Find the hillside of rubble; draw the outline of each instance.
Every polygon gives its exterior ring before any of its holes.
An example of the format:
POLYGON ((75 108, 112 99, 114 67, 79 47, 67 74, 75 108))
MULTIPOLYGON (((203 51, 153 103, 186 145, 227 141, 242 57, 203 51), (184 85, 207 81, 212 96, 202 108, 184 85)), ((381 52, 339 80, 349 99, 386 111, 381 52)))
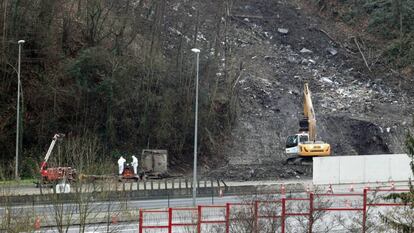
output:
POLYGON ((298 166, 284 165, 285 156, 284 151, 286 137, 297 132, 299 120, 302 114, 303 86, 305 82, 309 83, 313 98, 317 121, 317 137, 332 145, 333 156, 399 153, 404 153, 407 130, 412 127, 412 119, 413 99, 412 78, 403 76, 381 63, 379 57, 377 63, 370 63, 368 68, 365 64, 361 53, 368 53, 368 49, 360 52, 359 44, 368 43, 357 29, 343 28, 343 23, 332 21, 327 18, 317 16, 318 11, 314 11, 300 1, 294 3, 287 1, 240 1, 232 11, 232 31, 234 48, 243 66, 237 86, 240 101, 238 116, 230 137, 226 140, 223 152, 227 157, 228 164, 210 173, 213 176, 237 179, 298 178, 311 176, 311 169, 298 166))

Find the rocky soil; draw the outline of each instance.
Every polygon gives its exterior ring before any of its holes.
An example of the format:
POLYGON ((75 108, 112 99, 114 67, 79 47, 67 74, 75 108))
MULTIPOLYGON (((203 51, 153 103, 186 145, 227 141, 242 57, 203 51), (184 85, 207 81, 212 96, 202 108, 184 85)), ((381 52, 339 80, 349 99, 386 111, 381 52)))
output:
POLYGON ((326 21, 306 13, 303 9, 289 1, 240 0, 235 2, 229 17, 231 26, 229 32, 232 52, 240 63, 241 71, 236 87, 239 99, 238 117, 230 136, 224 142, 222 154, 226 161, 216 167, 205 166, 204 175, 214 177, 241 180, 289 178, 299 178, 312 176, 310 167, 283 165, 286 158, 284 151, 286 136, 296 133, 298 129, 298 121, 302 113, 302 89, 305 82, 309 83, 316 113, 318 128, 318 138, 331 144, 334 155, 363 155, 389 153, 403 153, 406 130, 412 126, 413 92, 409 87, 412 82, 396 75, 390 70, 376 73, 377 66, 371 67, 374 72, 369 72, 356 48, 346 48, 332 38, 327 31, 327 27, 338 33, 335 23, 326 21))

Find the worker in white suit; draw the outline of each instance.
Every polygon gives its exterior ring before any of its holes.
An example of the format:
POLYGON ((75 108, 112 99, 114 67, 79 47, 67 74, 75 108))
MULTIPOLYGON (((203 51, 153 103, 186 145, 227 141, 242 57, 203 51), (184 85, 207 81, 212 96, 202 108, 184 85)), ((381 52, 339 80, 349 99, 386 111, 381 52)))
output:
POLYGON ((118 161, 119 173, 119 175, 123 175, 122 174, 124 170, 124 165, 126 161, 122 156, 121 156, 118 161))
POLYGON ((132 161, 131 165, 133 166, 134 171, 134 175, 137 175, 138 163, 138 159, 134 156, 136 155, 132 155, 132 161))

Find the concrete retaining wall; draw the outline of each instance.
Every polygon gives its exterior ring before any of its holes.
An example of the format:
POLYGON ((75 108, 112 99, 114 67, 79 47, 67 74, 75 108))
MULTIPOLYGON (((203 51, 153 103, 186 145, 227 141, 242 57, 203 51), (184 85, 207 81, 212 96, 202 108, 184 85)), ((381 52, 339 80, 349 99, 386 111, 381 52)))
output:
POLYGON ((320 184, 331 184, 354 183, 384 182, 391 181, 408 181, 408 179, 413 177, 410 167, 410 163, 411 159, 405 154, 388 154, 384 155, 371 155, 349 156, 343 156, 321 157, 313 158, 313 182, 315 185, 320 184))

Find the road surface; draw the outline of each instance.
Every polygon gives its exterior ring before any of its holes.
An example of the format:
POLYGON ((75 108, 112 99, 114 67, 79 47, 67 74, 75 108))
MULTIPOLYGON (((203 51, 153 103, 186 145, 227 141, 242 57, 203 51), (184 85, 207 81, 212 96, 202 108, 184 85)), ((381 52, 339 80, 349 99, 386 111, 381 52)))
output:
MULTIPOLYGON (((55 228, 48 228, 44 225, 53 225, 56 210, 62 210, 68 214, 73 214, 75 222, 79 220, 79 213, 82 212, 82 208, 87 208, 89 217, 96 220, 101 219, 99 224, 93 224, 87 225, 87 232, 106 232, 109 228, 115 232, 137 232, 138 224, 138 209, 164 209, 168 207, 187 207, 192 206, 192 198, 179 198, 177 199, 170 199, 146 200, 119 202, 120 201, 106 202, 91 202, 83 205, 73 204, 57 204, 33 206, 34 205, 18 206, 0 207, 0 215, 11 214, 16 215, 20 213, 29 213, 42 219, 41 223, 43 228, 38 232, 57 232, 55 228), (122 217, 122 213, 128 213, 130 217, 125 223, 121 218, 117 224, 112 224, 112 220, 108 219, 108 213, 122 217)), ((345 225, 350 225, 355 217, 361 219, 360 212, 348 211, 343 211, 339 214, 335 212, 326 213, 319 227, 326 225, 333 225, 329 232, 343 232, 345 225), (342 223, 338 223, 338 218, 343 218, 342 223)), ((197 205, 223 205, 226 203, 239 203, 251 199, 269 199, 280 198, 280 195, 271 197, 267 196, 232 196, 197 198, 197 205)), ((342 193, 351 191, 360 193, 367 184, 361 184, 357 185, 331 185, 315 187, 309 186, 312 191, 325 193, 329 190, 335 193, 342 193)), ((333 206, 361 206, 361 197, 343 197, 327 201, 333 206)), ((162 213, 159 216, 155 215, 150 219, 145 220, 145 224, 166 224, 168 219, 162 213)), ((223 218, 223 210, 214 212, 209 211, 204 214, 207 219, 212 219, 223 218)), ((286 225, 298 225, 298 221, 306 221, 306 218, 287 218, 286 225)), ((291 193, 287 192, 287 197, 307 197, 307 193, 291 193)), ((69 232, 78 232, 79 225, 73 224, 69 227, 69 232)), ((389 184, 370 184, 371 188, 377 186, 388 186, 390 188, 389 184)), ((407 188, 407 184, 401 183, 396 185, 397 188, 407 188)), ((375 210, 378 216, 378 211, 385 211, 387 208, 376 208, 375 210)), ((210 232, 208 226, 203 226, 204 232, 210 232)), ((154 231, 158 233, 163 231, 154 231)))

